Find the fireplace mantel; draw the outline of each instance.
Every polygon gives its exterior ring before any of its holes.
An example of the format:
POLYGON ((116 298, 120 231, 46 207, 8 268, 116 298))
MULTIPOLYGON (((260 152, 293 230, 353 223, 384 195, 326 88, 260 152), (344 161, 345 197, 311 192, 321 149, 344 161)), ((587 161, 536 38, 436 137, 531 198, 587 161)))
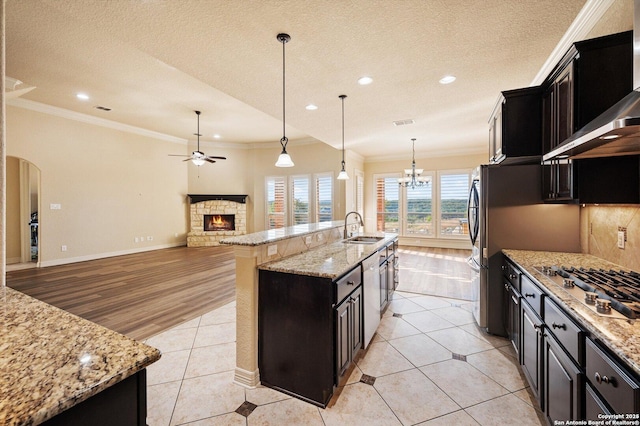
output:
POLYGON ((222 200, 231 201, 244 204, 248 195, 231 195, 209 194, 211 195, 203 194, 187 194, 190 200, 190 204, 193 204, 205 201, 216 200, 222 200))

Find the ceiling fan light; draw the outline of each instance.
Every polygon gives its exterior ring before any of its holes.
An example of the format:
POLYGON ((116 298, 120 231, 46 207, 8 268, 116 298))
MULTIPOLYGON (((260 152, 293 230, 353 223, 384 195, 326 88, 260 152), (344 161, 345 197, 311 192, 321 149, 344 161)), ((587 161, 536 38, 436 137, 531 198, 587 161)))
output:
POLYGON ((202 158, 192 158, 192 161, 194 165, 199 166, 203 165, 205 162, 206 161, 202 158))

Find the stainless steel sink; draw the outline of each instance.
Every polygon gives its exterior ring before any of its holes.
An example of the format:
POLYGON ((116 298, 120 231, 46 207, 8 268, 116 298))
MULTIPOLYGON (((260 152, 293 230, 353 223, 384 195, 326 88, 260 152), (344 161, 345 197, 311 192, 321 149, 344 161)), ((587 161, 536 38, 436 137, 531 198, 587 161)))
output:
POLYGON ((378 242, 383 239, 384 239, 384 237, 372 236, 355 236, 342 241, 344 242, 342 243, 351 244, 374 244, 378 242))

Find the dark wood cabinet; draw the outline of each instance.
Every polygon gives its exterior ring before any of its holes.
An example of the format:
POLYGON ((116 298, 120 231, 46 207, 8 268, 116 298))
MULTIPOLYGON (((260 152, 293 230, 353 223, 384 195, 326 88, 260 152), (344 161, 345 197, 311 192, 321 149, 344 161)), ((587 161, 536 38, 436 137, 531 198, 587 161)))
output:
POLYGON ((531 87, 515 90, 503 91, 489 120, 490 163, 529 162, 538 162, 541 154, 541 122, 542 118, 541 109, 541 87, 531 87))
POLYGON ((521 272, 508 260, 504 259, 502 267, 505 288, 503 306, 505 307, 504 312, 504 320, 507 336, 511 342, 519 362, 521 363, 521 336, 520 305, 521 301, 520 286, 520 282, 521 272))
POLYGON ((544 372, 542 381, 544 388, 544 406, 545 413, 551 425, 556 421, 577 420, 583 418, 582 393, 584 375, 580 369, 565 352, 562 347, 548 331, 544 336, 544 372))
POLYGON ((349 367, 354 357, 362 347, 363 341, 363 329, 362 325, 363 311, 362 288, 358 287, 339 305, 335 308, 336 322, 336 377, 340 378, 349 367))
POLYGON ((328 403, 342 375, 348 368, 362 346, 363 328, 362 271, 359 265, 334 282, 328 278, 299 275, 267 270, 259 270, 258 317, 258 364, 262 384, 323 407, 328 403))
MULTIPOLYGON (((542 153, 546 154, 632 91, 633 57, 631 31, 575 43, 543 83, 542 106, 542 153)), ((548 202, 617 203, 637 203, 639 199, 637 185, 632 189, 618 185, 620 179, 616 173, 608 173, 607 168, 609 160, 600 158, 588 160, 557 159, 543 162, 542 198, 548 202), (606 187, 606 191, 594 192, 592 186, 606 187)), ((640 175, 640 161, 622 160, 620 156, 615 159, 624 162, 625 174, 640 175)))
POLYGON ((522 367, 531 389, 533 393, 543 409, 544 409, 541 391, 542 347, 542 321, 533 310, 529 307, 527 303, 521 303, 521 315, 522 335, 521 339, 522 367))

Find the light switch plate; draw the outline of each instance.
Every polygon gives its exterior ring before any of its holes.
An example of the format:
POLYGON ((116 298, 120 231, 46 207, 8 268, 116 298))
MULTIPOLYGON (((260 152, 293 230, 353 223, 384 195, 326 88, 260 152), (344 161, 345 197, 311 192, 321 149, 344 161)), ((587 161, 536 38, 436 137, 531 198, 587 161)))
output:
POLYGON ((617 244, 618 248, 623 249, 625 248, 625 232, 623 231, 618 231, 617 236, 617 244))
POLYGON ((268 246, 268 250, 267 255, 269 256, 276 255, 277 253, 277 244, 273 245, 268 246))
POLYGON ((312 242, 312 236, 306 236, 305 239, 305 243, 307 244, 311 244, 312 242))

